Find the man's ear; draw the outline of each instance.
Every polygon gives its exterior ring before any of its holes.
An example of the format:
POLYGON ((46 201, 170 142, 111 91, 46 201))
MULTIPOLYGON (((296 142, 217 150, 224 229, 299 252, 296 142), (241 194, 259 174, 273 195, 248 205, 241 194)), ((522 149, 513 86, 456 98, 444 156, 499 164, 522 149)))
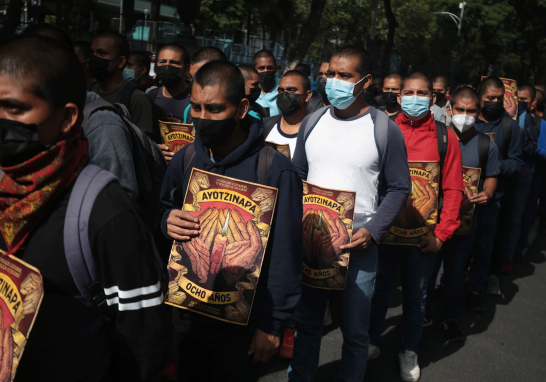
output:
POLYGON ((238 112, 241 120, 245 118, 249 111, 249 103, 248 99, 244 98, 239 105, 239 110, 238 112))
POLYGON ((401 106, 401 93, 398 93, 397 96, 397 101, 401 106))
POLYGON ((62 115, 61 128, 61 133, 65 135, 71 132, 75 128, 73 127, 79 126, 80 121, 83 117, 80 112, 78 107, 73 103, 67 103, 63 108, 60 114, 62 115))
POLYGON ((447 89, 446 92, 446 94, 450 94, 450 87, 445 88, 447 89))
POLYGON ((123 56, 119 57, 121 58, 120 63, 118 66, 118 68, 124 68, 127 62, 127 57, 123 56))
POLYGON ((435 104, 436 100, 436 96, 433 92, 432 94, 432 104, 430 104, 431 107, 435 104))
POLYGON ((312 97, 312 93, 310 89, 309 91, 308 89, 306 99, 305 98, 305 103, 309 102, 310 101, 312 97))

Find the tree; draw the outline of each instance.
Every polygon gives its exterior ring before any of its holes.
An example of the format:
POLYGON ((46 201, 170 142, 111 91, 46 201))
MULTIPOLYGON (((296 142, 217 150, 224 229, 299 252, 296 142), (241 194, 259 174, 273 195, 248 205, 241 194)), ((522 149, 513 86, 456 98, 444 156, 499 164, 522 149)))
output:
POLYGON ((3 27, 0 33, 2 39, 6 39, 12 36, 20 25, 20 17, 23 5, 23 0, 10 0, 8 6, 6 10, 6 15, 4 19, 3 27))
POLYGON ((391 4, 391 0, 384 0, 385 8, 385 15, 388 22, 388 33, 387 40, 383 54, 382 62, 381 67, 381 73, 383 77, 390 73, 390 60, 392 48, 394 44, 394 39, 397 26, 398 28, 398 23, 392 10, 391 4))

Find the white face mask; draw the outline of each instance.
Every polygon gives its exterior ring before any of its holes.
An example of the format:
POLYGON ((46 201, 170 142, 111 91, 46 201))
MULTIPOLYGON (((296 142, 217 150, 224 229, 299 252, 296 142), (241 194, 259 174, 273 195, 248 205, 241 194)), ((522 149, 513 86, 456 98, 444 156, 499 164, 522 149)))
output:
POLYGON ((468 130, 473 127, 475 121, 474 117, 470 116, 465 113, 466 114, 454 114, 452 117, 451 121, 452 123, 459 132, 462 133, 468 130))

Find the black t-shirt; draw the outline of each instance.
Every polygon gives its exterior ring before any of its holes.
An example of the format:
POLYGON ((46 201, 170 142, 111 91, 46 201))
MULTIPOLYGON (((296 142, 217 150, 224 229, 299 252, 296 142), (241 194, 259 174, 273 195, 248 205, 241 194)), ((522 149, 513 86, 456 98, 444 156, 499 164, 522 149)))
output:
MULTIPOLYGON (((163 306, 124 312, 119 312, 117 303, 111 305, 110 310, 116 324, 107 325, 105 320, 100 316, 98 309, 83 300, 74 282, 67 263, 64 250, 64 222, 72 187, 57 197, 26 241, 23 248, 16 253, 17 257, 37 268, 43 276, 44 288, 44 297, 21 360, 15 381, 77 381, 97 374, 110 365, 115 348, 111 333, 115 331, 117 336, 125 337, 132 331, 133 343, 124 343, 120 348, 128 348, 119 359, 117 367, 128 369, 118 373, 131 380, 148 380, 149 376, 142 378, 157 363, 157 356, 162 357, 162 348, 157 348, 157 343, 166 339, 156 332, 157 339, 150 340, 147 335, 141 337, 133 335, 156 323, 160 330, 164 325, 159 318, 168 318, 163 306), (141 348, 155 345, 156 349, 141 348), (143 353, 135 356, 135 350, 143 353)), ((115 286, 122 290, 130 290, 138 286, 146 286, 158 283, 158 273, 152 267, 136 272, 132 272, 133 265, 128 263, 133 255, 135 263, 146 262, 153 252, 151 238, 146 234, 147 229, 130 200, 118 183, 110 183, 97 197, 89 220, 89 239, 94 258, 102 274, 102 283, 104 288, 115 286)), ((0 248, 7 250, 3 237, 0 241, 0 248)))

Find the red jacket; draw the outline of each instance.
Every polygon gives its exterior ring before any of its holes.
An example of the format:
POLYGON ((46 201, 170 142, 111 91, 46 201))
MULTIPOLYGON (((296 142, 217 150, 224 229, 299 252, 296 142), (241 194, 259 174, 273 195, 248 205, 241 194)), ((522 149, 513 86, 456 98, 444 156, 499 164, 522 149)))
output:
MULTIPOLYGON (((459 215, 459 210, 463 196, 462 161, 460 147, 457 137, 454 133, 448 130, 448 146, 441 177, 441 188, 443 192, 443 207, 440 213, 439 221, 434 230, 434 235, 443 242, 452 237, 454 232, 459 226, 460 222, 459 215)), ((437 133, 435 123, 430 114, 421 120, 413 122, 401 112, 395 121, 399 126, 404 136, 407 150, 408 161, 440 161, 438 150, 437 133)))

